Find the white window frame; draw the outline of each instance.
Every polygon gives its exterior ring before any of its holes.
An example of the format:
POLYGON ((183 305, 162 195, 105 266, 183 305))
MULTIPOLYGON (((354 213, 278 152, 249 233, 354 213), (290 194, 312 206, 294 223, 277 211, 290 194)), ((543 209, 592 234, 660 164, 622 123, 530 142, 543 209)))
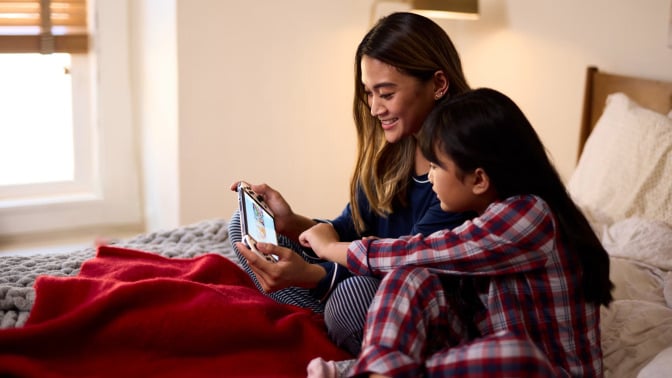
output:
POLYGON ((98 0, 88 2, 93 12, 92 22, 91 53, 84 55, 72 55, 73 105, 73 118, 75 137, 75 180, 71 182, 45 183, 4 188, 0 201, 0 238, 28 234, 51 233, 69 230, 108 227, 140 227, 142 223, 142 210, 139 179, 139 159, 137 139, 133 126, 130 63, 128 0, 98 0))

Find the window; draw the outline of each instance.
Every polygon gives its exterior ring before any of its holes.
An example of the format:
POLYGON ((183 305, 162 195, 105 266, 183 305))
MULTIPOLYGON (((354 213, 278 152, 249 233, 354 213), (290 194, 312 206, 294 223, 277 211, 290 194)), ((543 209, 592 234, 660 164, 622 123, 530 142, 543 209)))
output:
POLYGON ((0 57, 0 80, 3 84, 0 88, 0 101, 3 105, 3 121, 0 125, 0 161, 4 162, 0 167, 0 187, 75 180, 74 159, 72 103, 72 81, 69 74, 71 69, 70 54, 5 54, 0 57))
POLYGON ((132 125, 128 57, 127 0, 98 0, 94 2, 82 0, 0 0, 0 96, 0 103, 11 109, 2 112, 0 126, 0 237, 88 228, 139 226, 142 222, 136 146, 132 125), (86 18, 96 20, 96 24, 89 26, 93 33, 86 35, 86 18), (51 34, 45 32, 44 14, 54 19, 49 21, 51 34), (76 22, 66 20, 68 11, 74 9, 76 22), (86 17, 86 4, 97 17, 86 17), (88 44, 96 47, 89 51, 88 44))
POLYGON ((31 53, 35 52, 48 53, 58 52, 77 53, 88 53, 87 17, 87 0, 0 0, 0 53, 31 53))
POLYGON ((95 151, 92 147, 93 143, 90 94, 86 89, 90 84, 87 78, 89 57, 84 54, 75 55, 60 53, 44 55, 27 53, 23 54, 0 54, 0 101, 5 107, 0 125, 0 205, 4 207, 43 202, 47 197, 70 196, 74 193, 92 191, 95 185, 95 151))

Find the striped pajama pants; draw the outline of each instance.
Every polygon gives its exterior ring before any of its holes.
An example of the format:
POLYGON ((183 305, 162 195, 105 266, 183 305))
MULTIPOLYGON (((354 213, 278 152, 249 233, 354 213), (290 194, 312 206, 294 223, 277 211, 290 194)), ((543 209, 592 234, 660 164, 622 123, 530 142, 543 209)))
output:
MULTIPOLYGON (((229 222, 228 227, 229 238, 240 265, 243 269, 252 279, 258 290, 278 302, 297 306, 309 309, 316 313, 324 313, 324 318, 328 333, 335 344, 349 352, 354 356, 358 354, 361 348, 364 324, 369 306, 373 300, 380 281, 372 277, 358 276, 351 277, 341 282, 336 286, 324 304, 313 297, 308 289, 297 287, 291 287, 269 293, 264 292, 255 275, 242 254, 237 250, 235 243, 240 242, 242 238, 239 212, 236 210, 229 222)), ((279 245, 289 248, 302 256, 304 260, 310 263, 324 262, 304 253, 301 246, 283 235, 279 235, 279 245)))

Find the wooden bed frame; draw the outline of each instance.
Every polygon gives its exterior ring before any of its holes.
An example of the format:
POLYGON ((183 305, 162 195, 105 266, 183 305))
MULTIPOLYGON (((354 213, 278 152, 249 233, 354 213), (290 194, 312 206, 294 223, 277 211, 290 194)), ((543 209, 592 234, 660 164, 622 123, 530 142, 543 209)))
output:
POLYGON ((625 76, 600 72, 597 67, 591 66, 587 70, 582 117, 581 122, 578 157, 582 153, 584 145, 594 126, 602 113, 607 96, 615 92, 622 92, 642 106, 664 114, 668 113, 672 107, 672 83, 629 76, 625 76))

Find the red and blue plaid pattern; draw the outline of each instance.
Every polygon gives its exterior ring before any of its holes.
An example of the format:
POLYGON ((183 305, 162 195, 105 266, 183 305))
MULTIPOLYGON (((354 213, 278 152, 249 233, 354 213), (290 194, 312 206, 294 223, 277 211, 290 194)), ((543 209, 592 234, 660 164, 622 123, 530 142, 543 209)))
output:
POLYGON ((452 230, 439 231, 425 238, 419 235, 393 239, 365 240, 353 242, 348 253, 348 266, 354 273, 384 277, 368 315, 364 345, 354 373, 370 371, 396 376, 440 375, 461 376, 529 376, 536 372, 541 374, 581 376, 602 376, 602 358, 599 329, 599 307, 586 302, 580 287, 581 270, 577 255, 568 253, 557 231, 554 218, 547 204, 537 196, 514 196, 490 205, 484 214, 452 230), (441 278, 448 276, 465 277, 487 283, 477 291, 481 304, 467 325, 462 321, 441 278), (471 324, 481 334, 475 337, 469 336, 467 329, 471 324))

